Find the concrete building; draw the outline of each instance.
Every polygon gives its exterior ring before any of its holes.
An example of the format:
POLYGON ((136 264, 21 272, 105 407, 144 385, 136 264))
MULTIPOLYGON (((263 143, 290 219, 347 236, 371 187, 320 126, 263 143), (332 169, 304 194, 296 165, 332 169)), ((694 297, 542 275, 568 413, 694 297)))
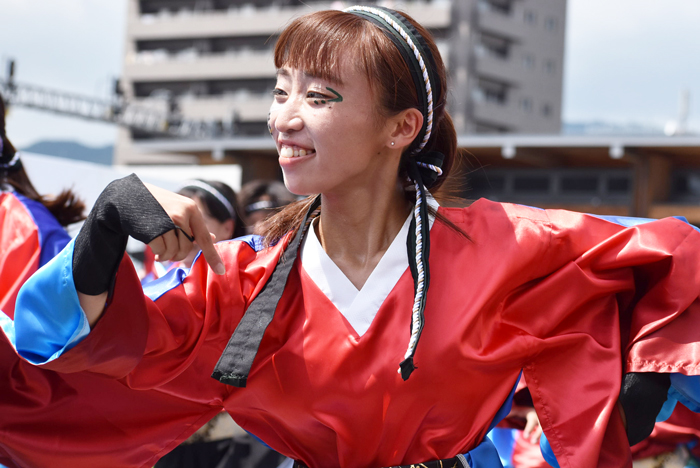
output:
MULTIPOLYGON (((211 119, 219 122, 222 129, 231 131, 236 138, 211 141, 211 146, 195 152, 189 151, 186 141, 154 141, 147 135, 120 130, 115 155, 116 164, 193 163, 237 163, 243 166, 243 180, 277 175, 277 163, 269 156, 261 156, 256 149, 267 136, 266 120, 275 78, 271 49, 278 34, 292 18, 316 10, 349 6, 356 2, 319 0, 129 0, 124 66, 121 88, 128 100, 164 112, 170 109, 189 119, 211 119), (152 152, 153 142, 161 151, 152 152)), ((562 79, 566 9, 566 0, 412 0, 407 2, 387 1, 378 3, 405 11, 431 30, 448 65, 451 93, 449 108, 460 134, 489 133, 559 133, 561 122, 562 79)))

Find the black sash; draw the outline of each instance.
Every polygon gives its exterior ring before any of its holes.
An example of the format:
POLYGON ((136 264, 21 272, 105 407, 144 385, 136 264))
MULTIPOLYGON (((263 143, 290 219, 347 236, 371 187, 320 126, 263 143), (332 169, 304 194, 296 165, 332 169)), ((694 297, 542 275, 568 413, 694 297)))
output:
POLYGON ((266 329, 273 318, 277 306, 285 289, 288 277, 297 257, 300 244, 316 209, 320 207, 321 199, 320 194, 311 205, 293 240, 287 247, 278 262, 268 281, 256 298, 252 301, 230 339, 213 372, 212 377, 225 384, 240 387, 245 387, 249 373, 266 329))

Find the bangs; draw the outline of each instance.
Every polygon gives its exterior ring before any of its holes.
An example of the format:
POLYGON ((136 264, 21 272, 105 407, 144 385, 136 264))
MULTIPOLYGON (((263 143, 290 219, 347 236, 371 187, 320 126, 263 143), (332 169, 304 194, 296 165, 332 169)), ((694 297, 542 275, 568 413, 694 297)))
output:
POLYGON ((342 85, 341 67, 344 62, 352 62, 369 77, 376 75, 376 65, 372 61, 372 51, 377 49, 377 32, 370 27, 368 22, 352 14, 336 11, 323 11, 299 17, 289 25, 280 36, 275 46, 274 61, 276 68, 288 67, 301 70, 307 74, 342 85))

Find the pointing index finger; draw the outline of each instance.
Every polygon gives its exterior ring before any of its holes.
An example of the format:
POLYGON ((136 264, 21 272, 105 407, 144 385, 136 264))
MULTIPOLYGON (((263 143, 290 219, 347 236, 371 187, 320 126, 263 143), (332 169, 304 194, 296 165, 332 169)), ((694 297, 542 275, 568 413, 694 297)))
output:
POLYGON ((190 227, 197 243, 201 249, 206 261, 217 275, 221 275, 225 274, 225 266, 215 247, 211 236, 200 213, 197 211, 196 215, 191 218, 190 227))

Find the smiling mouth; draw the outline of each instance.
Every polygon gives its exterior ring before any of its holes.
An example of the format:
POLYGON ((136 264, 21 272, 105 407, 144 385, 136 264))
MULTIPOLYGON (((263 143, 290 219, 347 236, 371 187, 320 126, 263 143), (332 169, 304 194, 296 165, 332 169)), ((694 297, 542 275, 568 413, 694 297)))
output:
POLYGON ((281 158, 292 158, 314 154, 316 150, 310 149, 304 149, 296 147, 286 146, 282 146, 279 153, 281 158))

